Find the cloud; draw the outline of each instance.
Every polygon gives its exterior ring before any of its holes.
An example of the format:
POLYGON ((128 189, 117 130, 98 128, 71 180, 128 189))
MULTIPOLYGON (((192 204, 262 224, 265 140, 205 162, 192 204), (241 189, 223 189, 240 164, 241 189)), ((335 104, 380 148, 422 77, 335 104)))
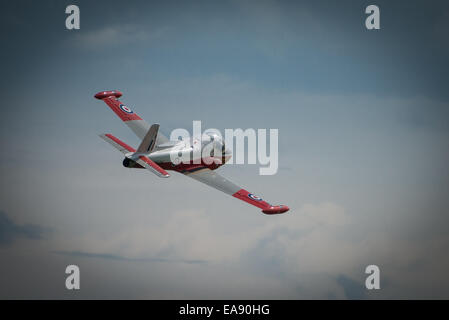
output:
POLYGON ((52 253, 69 256, 75 257, 94 258, 102 259, 123 261, 138 262, 155 262, 176 263, 199 264, 204 264, 208 262, 204 260, 187 260, 181 259, 175 260, 177 259, 153 258, 131 258, 113 254, 103 253, 94 253, 78 251, 55 251, 52 253))
POLYGON ((42 227, 38 225, 30 224, 19 225, 13 222, 5 213, 0 211, 0 245, 8 245, 12 243, 17 239, 22 238, 36 240, 43 239, 45 235, 49 232, 49 229, 42 227))
POLYGON ((363 284, 360 283, 342 274, 340 275, 339 275, 337 279, 337 283, 341 285, 343 287, 345 294, 348 299, 365 299, 366 297, 366 290, 363 284))
MULTIPOLYGON (((58 250, 57 254, 73 257, 94 258, 117 261, 174 263, 202 265, 206 273, 219 267, 228 268, 235 271, 234 277, 246 275, 250 282, 258 278, 265 279, 261 287, 265 286, 267 292, 275 292, 277 297, 323 298, 323 292, 339 298, 345 297, 341 284, 337 283, 337 275, 347 272, 348 254, 353 249, 360 252, 357 247, 351 247, 347 240, 339 238, 338 234, 345 228, 351 227, 352 222, 342 206, 327 202, 315 204, 305 204, 284 217, 261 220, 251 227, 235 228, 233 223, 229 222, 229 229, 220 223, 216 215, 199 211, 180 211, 166 215, 163 223, 156 225, 149 223, 123 228, 107 241, 101 240, 102 235, 85 237, 85 242, 76 242, 78 247, 85 248, 95 246, 96 253, 79 250, 58 250)), ((235 285, 245 291, 243 283, 235 285)), ((248 225, 241 216, 241 224, 248 225)), ((221 274, 227 280, 228 274, 221 274)), ((178 201, 184 202, 179 195, 178 201)), ((232 221, 236 217, 227 217, 232 221)), ((266 296, 273 298, 274 294, 266 296)), ((223 294, 229 294, 229 290, 223 294)))
MULTIPOLYGON (((158 263, 153 265, 167 269, 160 272, 166 276, 157 289, 162 290, 174 285, 168 267, 182 269, 185 275, 193 279, 209 272, 211 281, 208 285, 195 286, 199 298, 212 291, 217 298, 232 297, 252 298, 255 293, 251 286, 256 278, 267 298, 349 298, 360 297, 365 285, 357 276, 370 263, 379 265, 382 273, 380 294, 384 297, 409 297, 411 292, 422 292, 421 296, 445 297, 447 293, 439 283, 439 293, 428 285, 438 277, 445 279, 443 268, 435 271, 435 258, 444 256, 444 249, 433 248, 422 240, 435 234, 434 223, 425 234, 423 228, 436 214, 424 214, 412 206, 418 201, 420 210, 435 210, 435 201, 427 207, 420 197, 415 200, 405 198, 407 177, 421 175, 428 178, 431 169, 411 170, 417 166, 406 166, 423 156, 415 126, 408 122, 411 99, 372 99, 362 96, 316 96, 299 92, 285 93, 264 93, 256 86, 224 76, 207 79, 193 79, 185 85, 179 79, 160 84, 155 91, 168 92, 171 87, 179 88, 169 102, 186 101, 186 108, 180 108, 178 113, 195 111, 195 101, 212 105, 215 96, 217 106, 225 110, 225 105, 258 106, 270 120, 270 127, 277 120, 268 108, 278 102, 275 112, 291 110, 296 103, 303 117, 295 117, 295 140, 290 145, 300 146, 303 154, 314 157, 291 161, 296 154, 282 153, 286 166, 295 168, 264 181, 242 169, 242 174, 231 166, 219 170, 230 179, 271 200, 285 201, 292 209, 285 216, 269 217, 214 190, 178 175, 163 183, 143 173, 120 168, 121 156, 99 142, 91 144, 89 168, 72 164, 63 168, 52 168, 51 173, 21 168, 22 179, 5 170, 3 197, 13 199, 15 190, 20 187, 28 210, 42 199, 52 198, 52 211, 41 209, 47 219, 64 231, 63 237, 54 242, 53 250, 66 252, 55 257, 81 260, 92 264, 107 263, 119 266, 124 260, 145 267, 145 261, 208 261, 204 264, 158 263), (399 229, 411 230, 418 220, 421 234, 405 242, 399 229), (214 276, 224 283, 232 283, 234 288, 217 286, 214 276), (206 91, 199 100, 195 100, 202 87, 206 91), (102 161, 105 155, 112 157, 106 166, 102 161), (17 181, 27 182, 28 188, 21 188, 17 181), (382 161, 391 160, 386 155, 394 157, 386 166, 381 166, 382 161), (196 274, 189 268, 203 268, 196 274), (407 150, 410 155, 404 163, 404 154, 407 150), (385 278, 390 279, 389 289, 385 285, 385 278), (411 213, 418 215, 420 220, 411 217, 411 213), (246 279, 246 283, 232 279, 246 279)), ((234 125, 258 126, 251 117, 244 114, 228 123, 234 125)), ((434 135, 447 132, 430 130, 435 126, 429 121, 428 136, 421 145, 431 145, 434 135)), ((282 131, 282 140, 288 139, 293 126, 288 124, 282 131)), ((152 95, 153 104, 169 110, 162 100, 152 95)), ((81 163, 86 151, 68 160, 81 163)), ((142 277, 155 277, 154 271, 142 271, 142 277)), ((145 110, 146 101, 134 102, 145 110)), ((446 229, 443 215, 438 225, 446 229)), ((437 243, 448 244, 447 239, 439 239, 437 243)), ((149 113, 149 119, 161 117, 149 113)), ((430 151, 427 156, 438 160, 430 151)), ((228 111, 224 116, 236 117, 228 111)), ((187 289, 185 298, 192 297, 187 289)), ((419 163, 429 165, 425 159, 419 163)))
POLYGON ((75 34, 74 36, 67 39, 69 45, 77 47, 86 50, 101 50, 107 47, 119 47, 134 43, 142 43, 148 46, 148 42, 159 38, 163 35, 164 30, 160 29, 149 31, 143 26, 132 24, 124 24, 122 25, 109 25, 105 27, 75 34))
POLYGON ((267 227, 254 242, 253 246, 241 255, 248 268, 253 269, 255 273, 260 273, 282 282, 285 287, 296 293, 289 298, 326 298, 331 296, 337 298, 345 298, 342 287, 337 281, 338 275, 350 273, 353 269, 347 267, 352 263, 351 256, 358 256, 361 251, 357 243, 353 243, 348 239, 340 235, 346 230, 350 230, 354 222, 342 206, 328 202, 314 204, 305 204, 295 210, 294 214, 287 215, 267 227))

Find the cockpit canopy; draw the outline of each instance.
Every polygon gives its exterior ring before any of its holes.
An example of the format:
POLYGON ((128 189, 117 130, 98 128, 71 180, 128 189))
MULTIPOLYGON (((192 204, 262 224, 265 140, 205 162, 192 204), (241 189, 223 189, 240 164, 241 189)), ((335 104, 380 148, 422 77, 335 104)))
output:
POLYGON ((230 155, 231 151, 226 149, 226 146, 224 141, 221 136, 214 133, 209 133, 204 135, 203 136, 203 142, 209 143, 213 143, 213 150, 211 155, 214 156, 219 156, 216 154, 218 150, 220 154, 220 156, 226 155, 230 155))

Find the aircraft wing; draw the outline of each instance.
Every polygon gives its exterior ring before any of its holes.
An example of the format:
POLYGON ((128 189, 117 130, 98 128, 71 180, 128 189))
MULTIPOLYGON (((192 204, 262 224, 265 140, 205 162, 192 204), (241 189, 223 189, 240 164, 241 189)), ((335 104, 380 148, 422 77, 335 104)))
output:
POLYGON ((203 168, 193 171, 187 172, 189 171, 184 172, 185 175, 207 185, 246 202, 261 209, 263 213, 268 214, 278 214, 283 213, 289 210, 288 206, 282 205, 274 206, 267 202, 263 200, 259 197, 243 189, 232 182, 223 177, 214 171, 207 168, 203 168))
MULTIPOLYGON (((117 99, 123 95, 120 91, 113 90, 111 91, 103 91, 96 94, 94 97, 105 102, 111 109, 142 141, 144 139, 150 129, 150 125, 127 106, 117 99)), ((170 140, 159 132, 157 132, 156 145, 166 143, 170 140)))

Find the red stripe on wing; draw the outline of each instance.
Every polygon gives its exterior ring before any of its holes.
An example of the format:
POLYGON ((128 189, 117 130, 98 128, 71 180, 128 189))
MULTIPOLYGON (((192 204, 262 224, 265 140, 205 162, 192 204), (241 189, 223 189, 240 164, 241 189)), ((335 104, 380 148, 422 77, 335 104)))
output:
POLYGON ((153 161, 147 157, 143 156, 140 156, 139 158, 146 163, 152 167, 157 171, 163 175, 165 176, 169 176, 169 174, 163 169, 153 161))
POLYGON ((236 193, 232 195, 237 198, 253 205, 262 209, 270 208, 271 206, 270 204, 266 202, 259 198, 260 200, 256 200, 254 199, 258 197, 243 189, 238 190, 236 193))
POLYGON ((142 120, 140 117, 125 105, 118 100, 114 97, 109 97, 102 99, 117 115, 122 121, 141 120, 142 120))
POLYGON ((116 143, 118 144, 130 152, 135 152, 135 149, 125 143, 117 138, 110 134, 106 134, 105 136, 112 140, 116 143))
POLYGON ((240 189, 240 190, 233 194, 233 196, 239 199, 257 207, 261 209, 263 213, 268 214, 278 214, 283 213, 289 210, 288 206, 281 205, 277 206, 273 206, 265 201, 263 200, 259 197, 243 189, 240 189))

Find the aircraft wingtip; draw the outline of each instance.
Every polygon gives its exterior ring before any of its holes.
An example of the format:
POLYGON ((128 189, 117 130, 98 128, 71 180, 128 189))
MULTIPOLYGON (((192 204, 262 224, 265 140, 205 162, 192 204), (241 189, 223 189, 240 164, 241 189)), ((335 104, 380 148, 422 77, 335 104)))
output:
POLYGON ((290 208, 288 206, 284 205, 279 205, 277 206, 272 206, 269 208, 262 210, 262 212, 269 215, 274 214, 281 214, 286 212, 289 211, 290 208))
POLYGON ((121 97, 123 95, 122 92, 121 92, 117 90, 110 90, 106 91, 102 91, 94 95, 95 98, 101 100, 108 97, 113 96, 114 96, 117 98, 121 97))

